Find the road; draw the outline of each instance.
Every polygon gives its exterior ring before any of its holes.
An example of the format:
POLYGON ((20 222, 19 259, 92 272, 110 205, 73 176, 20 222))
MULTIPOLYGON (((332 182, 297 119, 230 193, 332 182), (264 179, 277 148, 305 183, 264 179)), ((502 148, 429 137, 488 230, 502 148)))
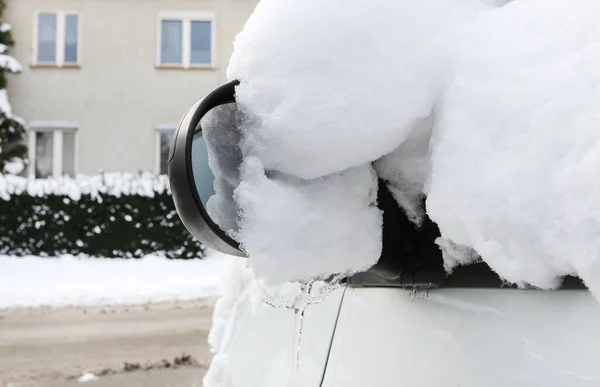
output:
POLYGON ((0 387, 35 387, 82 386, 77 379, 82 375, 89 372, 99 375, 98 379, 86 384, 95 387, 137 386, 158 387, 201 387, 204 373, 211 357, 206 339, 211 325, 214 300, 197 300, 195 301, 131 306, 48 309, 0 310, 0 387), (174 368, 175 358, 180 365, 174 368))

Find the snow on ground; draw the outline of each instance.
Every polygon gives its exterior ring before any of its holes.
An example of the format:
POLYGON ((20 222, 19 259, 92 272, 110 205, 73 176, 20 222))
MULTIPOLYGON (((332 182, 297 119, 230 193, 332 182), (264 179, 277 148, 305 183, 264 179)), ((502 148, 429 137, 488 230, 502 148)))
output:
POLYGON ((92 373, 86 373, 79 377, 78 380, 79 382, 84 383, 85 383, 97 380, 98 378, 97 376, 92 373))
POLYGON ((171 260, 155 256, 148 256, 141 259, 114 259, 65 256, 58 258, 25 257, 23 258, 0 256, 0 309, 48 306, 52 307, 119 304, 132 304, 178 300, 188 300, 197 298, 218 296, 222 293, 223 279, 229 265, 229 258, 212 250, 204 260, 171 260))

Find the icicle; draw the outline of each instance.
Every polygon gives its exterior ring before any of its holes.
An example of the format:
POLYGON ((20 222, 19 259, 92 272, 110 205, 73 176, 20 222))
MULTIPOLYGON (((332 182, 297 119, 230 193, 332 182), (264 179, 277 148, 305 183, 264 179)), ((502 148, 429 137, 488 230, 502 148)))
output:
POLYGON ((313 281, 305 283, 295 284, 299 286, 299 290, 292 300, 286 300, 283 295, 280 288, 276 289, 263 288, 264 293, 263 302, 275 308, 285 308, 294 311, 293 354, 292 364, 293 366, 293 372, 297 377, 300 372, 300 362, 301 344, 304 327, 304 319, 306 311, 309 305, 323 301, 330 293, 341 286, 341 277, 334 277, 324 281, 313 281))
POLYGON ((305 311, 308 305, 308 300, 310 299, 310 295, 314 282, 302 285, 300 297, 304 298, 304 299, 301 305, 296 307, 294 311, 295 315, 295 319, 293 341, 293 347, 294 349, 293 354, 294 358, 293 359, 294 372, 297 376, 299 374, 300 364, 300 349, 302 337, 305 311))

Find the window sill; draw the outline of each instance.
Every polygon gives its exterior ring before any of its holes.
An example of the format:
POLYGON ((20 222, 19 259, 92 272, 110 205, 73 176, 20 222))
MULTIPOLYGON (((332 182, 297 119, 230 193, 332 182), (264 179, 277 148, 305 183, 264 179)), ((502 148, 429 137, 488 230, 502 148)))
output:
POLYGON ((155 69, 160 70, 189 70, 212 71, 217 70, 217 68, 211 65, 192 65, 188 67, 184 67, 183 65, 171 64, 163 64, 155 66, 155 69))
POLYGON ((64 64, 59 66, 59 65, 52 63, 38 63, 36 64, 32 64, 31 63, 30 68, 35 69, 42 68, 46 68, 51 69, 49 68, 56 69, 80 69, 82 65, 78 64, 64 64))

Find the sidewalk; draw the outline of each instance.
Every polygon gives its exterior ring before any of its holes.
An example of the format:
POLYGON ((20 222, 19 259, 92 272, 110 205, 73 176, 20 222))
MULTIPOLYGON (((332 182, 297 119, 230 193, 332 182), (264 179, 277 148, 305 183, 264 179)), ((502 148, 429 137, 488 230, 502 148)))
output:
POLYGON ((212 322, 213 299, 130 306, 102 307, 86 307, 55 309, 44 308, 34 309, 0 310, 0 387, 80 386, 79 377, 88 372, 98 375, 98 379, 83 384, 97 387, 110 386, 143 386, 202 387, 202 378, 211 358, 206 338, 212 322), (192 355, 181 365, 174 368, 174 359, 184 354, 192 355))

